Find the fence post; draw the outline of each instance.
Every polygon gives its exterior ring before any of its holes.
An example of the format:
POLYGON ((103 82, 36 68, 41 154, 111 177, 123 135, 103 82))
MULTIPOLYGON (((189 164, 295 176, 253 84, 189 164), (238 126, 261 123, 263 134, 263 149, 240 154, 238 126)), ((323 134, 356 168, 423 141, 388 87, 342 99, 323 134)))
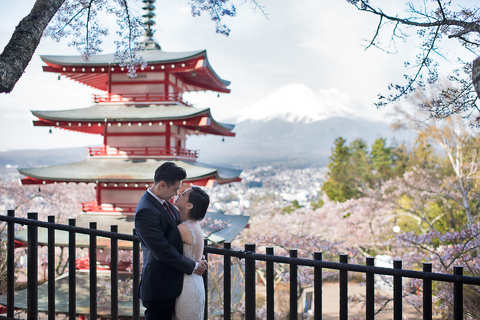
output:
MULTIPOLYGON (((428 279, 424 279, 423 282, 423 319, 426 320, 432 320, 432 281, 428 279)), ((423 263, 423 272, 432 272, 432 263, 423 263)))
MULTIPOLYGON (((290 266, 290 318, 288 319, 294 320, 298 319, 298 302, 297 298, 298 278, 298 268, 297 264, 291 263, 290 266)), ((298 253, 297 249, 291 249, 290 252, 290 257, 293 258, 297 258, 298 253)))
MULTIPOLYGON (((139 241, 133 241, 133 255, 132 259, 133 277, 133 320, 140 320, 140 302, 138 297, 138 293, 140 280, 140 246, 139 241)), ((133 235, 135 235, 135 230, 133 230, 133 235)))
MULTIPOLYGON (((38 227, 33 225, 28 225, 27 229, 28 237, 27 241, 28 245, 27 256, 27 319, 38 320, 38 227)), ((38 213, 31 212, 27 214, 28 219, 34 220, 38 220, 38 213)))
MULTIPOLYGON (((110 252, 111 259, 110 263, 111 275, 111 320, 118 320, 118 239, 113 237, 111 239, 111 254, 110 252)), ((118 233, 118 225, 111 225, 109 230, 113 233, 118 233)))
MULTIPOLYGON (((231 318, 231 256, 226 252, 224 256, 224 319, 226 320, 230 320, 231 318)), ((231 243, 229 242, 224 242, 224 249, 226 250, 230 250, 231 248, 231 243)))
MULTIPOLYGON (((348 318, 348 271, 346 270, 341 270, 339 271, 340 277, 340 284, 339 282, 340 290, 340 310, 339 312, 340 316, 340 320, 347 320, 348 318)), ((340 263, 343 263, 348 264, 348 255, 346 254, 340 254, 340 263)))
MULTIPOLYGON (((76 268, 76 232, 69 230, 69 243, 68 248, 69 256, 68 260, 69 268, 69 320, 76 320, 76 272, 75 274, 76 268)), ((76 219, 69 219, 69 226, 76 226, 76 219)))
MULTIPOLYGON (((462 282, 458 281, 454 281, 454 320, 462 320, 463 318, 463 286, 462 282)), ((457 275, 462 276, 463 274, 463 267, 459 266, 454 266, 454 275, 457 275)))
MULTIPOLYGON (((55 320, 55 231, 54 227, 50 226, 48 228, 48 320, 55 320)), ((48 223, 55 223, 55 216, 52 215, 48 216, 48 223)))
MULTIPOLYGON (((393 319, 396 320, 402 320, 402 276, 394 276, 393 279, 393 296, 394 302, 393 319)), ((394 260, 393 263, 394 269, 402 269, 402 261, 400 260, 394 260)))
POLYGON ((245 258, 245 312, 245 320, 255 320, 256 316, 256 285, 255 278, 256 274, 255 265, 255 260, 248 257, 248 253, 255 253, 255 243, 246 243, 245 246, 245 251, 247 254, 245 258))
MULTIPOLYGON (((375 299, 375 291, 374 287, 375 279, 374 281, 375 274, 372 272, 366 272, 366 319, 374 319, 375 307, 374 301, 375 299)), ((367 257, 366 260, 366 265, 369 266, 374 266, 374 258, 372 257, 367 257)))
MULTIPOLYGON (((323 294, 322 289, 323 291, 322 285, 323 287, 322 280, 322 268, 315 265, 314 270, 314 319, 317 320, 321 320, 322 318, 322 299, 323 294)), ((322 252, 318 251, 314 252, 314 260, 321 261, 322 259, 322 252)))
MULTIPOLYGON (((208 267, 207 269, 203 274, 204 285, 205 295, 205 300, 204 315, 204 319, 208 319, 208 275, 208 267)), ((208 244, 208 241, 205 237, 204 242, 204 254, 205 258, 207 261, 208 263, 208 254, 205 249, 206 248, 208 244)))
MULTIPOLYGON (((275 286, 274 279, 274 262, 270 261, 266 261, 266 302, 267 314, 266 316, 267 320, 274 320, 275 315, 274 314, 274 284, 275 286)), ((274 247, 268 246, 266 249, 266 254, 274 256, 274 247)))
MULTIPOLYGON (((14 318, 14 280, 15 254, 15 237, 14 233, 15 231, 14 222, 9 221, 7 224, 7 286, 7 317, 14 318)), ((8 210, 7 214, 10 218, 15 216, 15 210, 8 210)))
MULTIPOLYGON (((97 236, 94 234, 90 234, 89 238, 90 238, 89 254, 90 284, 90 319, 97 319, 97 236)), ((91 230, 97 230, 97 222, 90 222, 89 225, 91 230)))

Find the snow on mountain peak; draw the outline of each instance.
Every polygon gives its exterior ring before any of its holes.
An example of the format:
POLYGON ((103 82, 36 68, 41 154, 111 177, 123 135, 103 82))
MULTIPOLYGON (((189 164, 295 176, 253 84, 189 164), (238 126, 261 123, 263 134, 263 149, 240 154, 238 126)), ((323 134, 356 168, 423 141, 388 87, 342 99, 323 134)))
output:
POLYGON ((283 87, 266 97, 258 101, 246 108, 236 115, 237 122, 241 122, 247 120, 262 120, 266 121, 279 118, 292 122, 301 122, 308 123, 323 120, 332 117, 344 117, 355 116, 344 107, 337 92, 322 91, 321 93, 317 93, 303 84, 292 84, 283 87))

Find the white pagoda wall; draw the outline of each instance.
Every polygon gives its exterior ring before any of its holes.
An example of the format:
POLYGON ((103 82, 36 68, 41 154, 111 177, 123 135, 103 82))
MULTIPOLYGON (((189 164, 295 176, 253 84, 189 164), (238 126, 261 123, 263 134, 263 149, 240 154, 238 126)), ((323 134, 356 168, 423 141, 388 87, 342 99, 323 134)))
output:
POLYGON ((150 72, 146 73, 138 72, 136 78, 129 78, 127 74, 111 74, 111 82, 110 89, 111 93, 119 94, 152 93, 165 93, 167 88, 168 93, 172 93, 176 92, 183 93, 185 90, 183 81, 169 72, 167 76, 165 72, 150 72), (159 83, 138 83, 143 81, 154 81, 159 83))
MULTIPOLYGON (((129 189, 123 190, 121 186, 116 187, 118 188, 110 189, 100 189, 100 198, 102 203, 113 204, 138 203, 145 192, 145 188, 140 188, 137 190, 133 190, 129 189)), ((152 180, 153 178, 153 172, 152 174, 152 180)))
POLYGON ((147 124, 142 124, 142 126, 138 126, 138 124, 133 124, 129 127, 127 123, 120 126, 114 124, 110 127, 107 128, 106 145, 112 147, 143 147, 141 146, 150 147, 166 147, 166 135, 143 135, 145 133, 153 134, 160 133, 166 133, 166 125, 159 126, 158 121, 150 126, 147 124), (131 135, 109 136, 109 134, 114 134, 116 133, 128 133, 131 135), (142 135, 135 135, 135 133, 141 133, 142 135))
POLYGON ((152 72, 150 73, 138 73, 136 78, 129 78, 127 74, 112 74, 111 91, 113 93, 121 94, 130 93, 165 93, 165 87, 164 83, 152 84, 135 84, 135 82, 148 81, 165 81, 165 72, 152 72), (117 82, 123 82, 121 83, 115 83, 117 82))
POLYGON ((126 123, 121 123, 121 127, 116 123, 111 123, 107 128, 107 132, 105 142, 107 147, 115 148, 119 149, 129 147, 166 147, 168 140, 170 147, 178 147, 185 148, 186 132, 187 134, 185 127, 164 123, 160 126, 158 121, 148 123, 142 123, 140 127, 137 123, 131 123, 130 126, 126 123), (170 127, 170 131, 166 132, 168 127, 170 127))

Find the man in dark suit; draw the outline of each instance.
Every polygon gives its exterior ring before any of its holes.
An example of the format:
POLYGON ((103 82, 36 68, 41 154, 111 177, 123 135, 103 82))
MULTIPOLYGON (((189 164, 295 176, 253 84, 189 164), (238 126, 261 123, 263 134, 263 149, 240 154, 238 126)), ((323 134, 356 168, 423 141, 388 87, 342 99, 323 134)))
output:
POLYGON ((155 170, 154 185, 146 191, 137 206, 135 217, 135 229, 140 239, 143 252, 143 266, 139 291, 139 297, 142 301, 145 308, 145 320, 164 319, 171 320, 175 305, 175 299, 182 292, 184 274, 190 274, 194 272, 201 275, 207 268, 205 259, 197 262, 183 256, 183 246, 181 236, 177 226, 179 222, 179 214, 176 208, 168 201, 177 194, 186 176, 185 170, 172 162, 165 162, 155 170))

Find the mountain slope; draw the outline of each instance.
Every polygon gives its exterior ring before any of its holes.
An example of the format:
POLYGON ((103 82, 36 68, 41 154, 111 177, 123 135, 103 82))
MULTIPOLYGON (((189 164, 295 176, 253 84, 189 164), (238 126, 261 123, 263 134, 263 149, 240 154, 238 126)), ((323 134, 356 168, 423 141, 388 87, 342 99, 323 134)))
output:
POLYGON ((325 97, 318 94, 303 84, 293 84, 284 87, 244 109, 231 117, 238 123, 250 120, 257 120, 268 121, 273 119, 280 118, 292 122, 297 122, 308 123, 323 120, 332 117, 349 117, 353 116, 346 107, 339 103, 330 100, 325 97))
POLYGON ((242 121, 236 125, 236 138, 226 138, 223 143, 221 137, 213 137, 195 136, 187 138, 188 148, 200 150, 199 161, 215 164, 230 164, 239 166, 246 165, 255 165, 271 163, 280 163, 295 162, 299 164, 327 164, 334 141, 337 137, 343 137, 349 143, 357 138, 362 138, 370 144, 377 138, 382 137, 392 139, 394 134, 389 130, 389 124, 384 122, 374 122, 359 118, 332 117, 324 120, 306 123, 291 122, 287 120, 278 118, 266 121, 259 120, 253 121, 242 121))
POLYGON ((231 138, 225 138, 223 143, 221 137, 192 136, 187 139, 187 148, 201 151, 199 161, 215 164, 227 164, 240 166, 273 163, 296 163, 300 165, 317 164, 327 164, 334 141, 337 137, 343 137, 349 143, 358 138, 363 138, 370 146, 378 137, 387 138, 389 143, 396 136, 389 128, 389 123, 382 121, 373 121, 367 118, 360 117, 352 113, 347 106, 333 96, 319 95, 304 85, 298 84, 287 86, 249 106, 225 121, 236 124, 234 131, 237 137, 231 138))
POLYGON ((20 168, 57 165, 76 162, 85 160, 86 156, 85 147, 75 147, 71 148, 57 149, 37 150, 35 149, 15 150, 0 152, 0 172, 17 172, 15 168, 20 168))

